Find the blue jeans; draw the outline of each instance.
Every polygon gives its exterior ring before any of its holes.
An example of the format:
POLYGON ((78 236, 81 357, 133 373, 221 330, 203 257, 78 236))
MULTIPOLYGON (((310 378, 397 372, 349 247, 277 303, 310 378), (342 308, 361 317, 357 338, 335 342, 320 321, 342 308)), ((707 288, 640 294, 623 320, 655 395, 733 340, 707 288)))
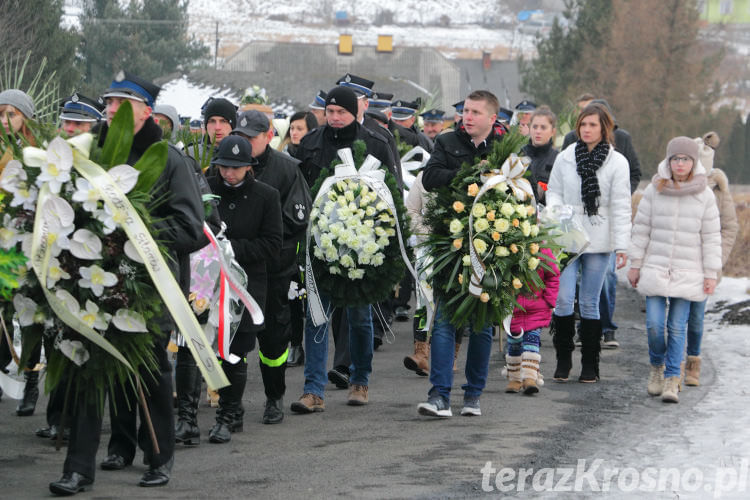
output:
POLYGON ((699 302, 691 302, 687 330, 687 354, 691 356, 699 356, 700 352, 703 333, 703 326, 705 310, 706 300, 699 302))
POLYGON ((577 272, 581 268, 581 281, 578 295, 580 317, 588 319, 599 319, 599 304, 601 292, 611 253, 586 253, 581 255, 564 269, 559 280, 559 290, 556 303, 555 312, 556 316, 568 316, 573 315, 576 292, 577 272))
POLYGON ((605 275, 603 286, 601 291, 599 309, 603 332, 613 331, 617 330, 617 326, 613 320, 613 316, 615 308, 617 279, 616 272, 616 255, 613 251, 610 255, 609 263, 605 275))
POLYGON ((680 377, 680 365, 684 356, 686 331, 691 302, 682 298, 655 296, 647 296, 646 301, 646 325, 648 340, 650 363, 654 366, 666 365, 664 377, 680 377), (666 327, 666 340, 665 337, 665 325, 666 327))
MULTIPOLYGON (((455 328, 450 322, 442 305, 438 304, 432 332, 430 351, 430 382, 433 386, 429 392, 430 397, 438 394, 450 402, 450 394, 453 382, 453 366, 455 354, 456 335, 461 335, 462 331, 455 328)), ((489 367, 489 360, 492 348, 492 327, 488 324, 479 331, 473 331, 468 340, 467 360, 465 368, 466 384, 462 385, 464 392, 464 397, 479 397, 486 384, 489 367)))
MULTIPOLYGON (((349 346, 352 364, 350 368, 350 383, 367 386, 372 369, 373 347, 373 331, 371 309, 370 305, 346 308, 349 332, 349 346)), ((317 327, 313 325, 308 305, 306 319, 304 339, 305 343, 305 366, 304 370, 305 380, 303 393, 310 393, 323 398, 327 377, 326 369, 328 352, 328 322, 317 327)), ((321 301, 324 310, 329 310, 330 298, 321 293, 321 301)))

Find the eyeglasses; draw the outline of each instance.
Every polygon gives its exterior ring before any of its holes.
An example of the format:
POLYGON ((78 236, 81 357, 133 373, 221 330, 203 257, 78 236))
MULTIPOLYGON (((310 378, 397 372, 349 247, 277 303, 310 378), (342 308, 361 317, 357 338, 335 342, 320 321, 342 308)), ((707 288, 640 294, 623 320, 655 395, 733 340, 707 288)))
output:
POLYGON ((692 162, 692 158, 684 156, 673 156, 670 160, 671 163, 682 163, 686 164, 692 162))

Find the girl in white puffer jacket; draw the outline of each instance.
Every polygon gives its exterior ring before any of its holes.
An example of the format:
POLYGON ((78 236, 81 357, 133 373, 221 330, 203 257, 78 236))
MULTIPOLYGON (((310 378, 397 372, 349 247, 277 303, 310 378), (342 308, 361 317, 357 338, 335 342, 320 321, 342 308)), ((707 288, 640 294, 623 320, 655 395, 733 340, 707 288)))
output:
POLYGON ((631 285, 646 297, 646 320, 651 368, 648 385, 648 393, 653 396, 661 395, 664 402, 678 402, 680 375, 680 364, 683 358, 687 325, 691 303, 704 301, 715 289, 717 276, 722 266, 722 257, 719 214, 714 195, 707 185, 705 170, 699 160, 698 145, 688 137, 677 137, 668 142, 666 159, 661 162, 651 184, 646 189, 639 205, 633 226, 629 256, 632 261, 628 276, 631 285))

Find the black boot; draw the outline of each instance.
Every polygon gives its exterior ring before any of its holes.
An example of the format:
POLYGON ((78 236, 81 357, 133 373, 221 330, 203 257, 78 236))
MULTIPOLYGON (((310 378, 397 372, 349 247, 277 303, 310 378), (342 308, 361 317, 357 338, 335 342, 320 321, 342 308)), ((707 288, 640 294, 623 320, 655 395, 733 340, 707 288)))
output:
POLYGON ((200 370, 189 352, 183 352, 183 348, 180 348, 175 373, 175 382, 178 405, 178 416, 175 428, 175 439, 177 443, 194 446, 200 444, 200 431, 197 424, 197 415, 202 386, 200 370))
POLYGON ((304 351, 302 345, 296 346, 292 345, 289 349, 289 353, 288 358, 286 364, 289 367, 300 366, 304 364, 304 351))
POLYGON ((582 367, 579 382, 592 383, 596 382, 599 378, 599 357, 601 349, 601 338, 602 332, 600 320, 581 318, 581 331, 582 345, 581 349, 582 359, 582 367))
POLYGON ((559 382, 566 382, 569 377, 569 373, 572 367, 572 353, 574 349, 573 339, 574 331, 574 315, 564 316, 553 315, 553 319, 555 332, 553 339, 553 344, 556 350, 557 366, 552 379, 559 382))
POLYGON ((39 394, 38 384, 39 376, 39 371, 24 371, 25 385, 23 398, 17 407, 16 414, 19 416, 29 416, 33 415, 39 394))
POLYGON ((216 417, 216 423, 209 433, 209 441, 213 443, 225 443, 231 441, 231 433, 242 432, 244 411, 242 404, 242 398, 247 378, 247 363, 243 359, 233 366, 225 361, 221 364, 231 385, 223 388, 219 389, 219 406, 216 417))
POLYGON ((274 424, 282 422, 284 417, 283 408, 283 398, 275 399, 268 398, 265 404, 265 408, 262 420, 262 424, 274 424))

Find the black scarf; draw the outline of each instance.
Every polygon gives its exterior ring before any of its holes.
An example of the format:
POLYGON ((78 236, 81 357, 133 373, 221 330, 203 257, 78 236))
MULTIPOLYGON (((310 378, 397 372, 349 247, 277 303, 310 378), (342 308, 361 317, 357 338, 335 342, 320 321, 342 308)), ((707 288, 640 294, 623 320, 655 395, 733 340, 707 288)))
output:
POLYGON ((599 143, 590 151, 585 143, 580 139, 576 142, 575 151, 576 170, 581 179, 581 195, 584 207, 585 214, 589 216, 594 216, 598 214, 599 202, 599 198, 601 194, 596 173, 606 159, 610 149, 610 145, 603 141, 599 143))

